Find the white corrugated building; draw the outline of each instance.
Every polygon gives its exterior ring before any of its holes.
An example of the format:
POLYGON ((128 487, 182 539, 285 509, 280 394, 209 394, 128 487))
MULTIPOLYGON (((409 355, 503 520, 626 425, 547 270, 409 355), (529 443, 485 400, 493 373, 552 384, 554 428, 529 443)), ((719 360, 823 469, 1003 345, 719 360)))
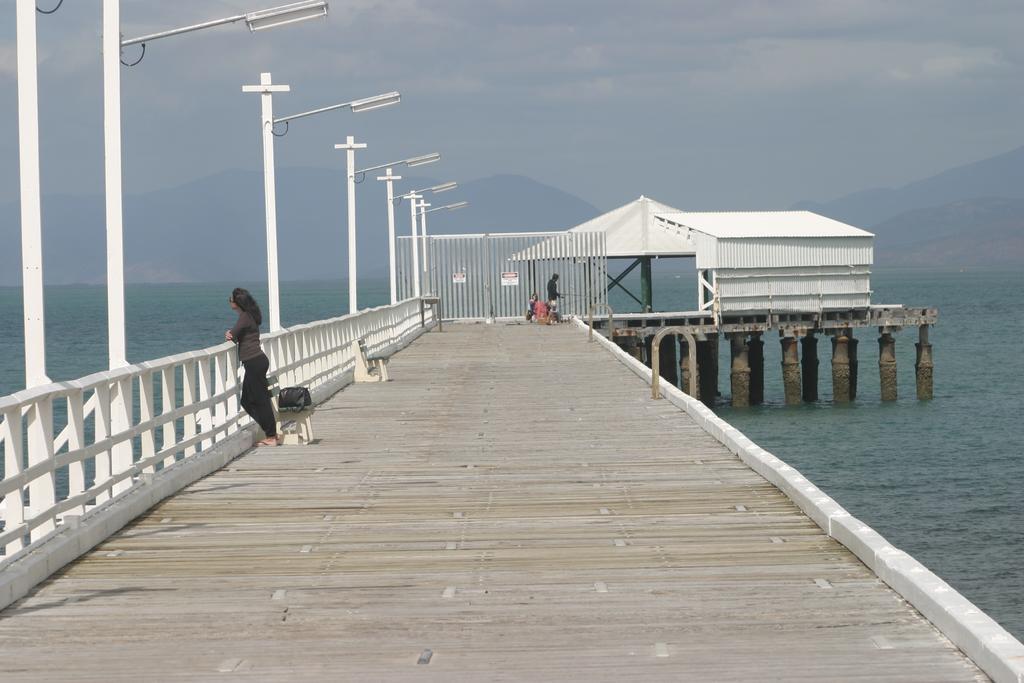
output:
POLYGON ((699 278, 700 303, 703 309, 714 309, 718 316, 769 312, 820 312, 870 307, 870 268, 873 261, 873 234, 808 211, 773 211, 769 212, 666 212, 656 214, 656 219, 664 228, 694 244, 699 278))

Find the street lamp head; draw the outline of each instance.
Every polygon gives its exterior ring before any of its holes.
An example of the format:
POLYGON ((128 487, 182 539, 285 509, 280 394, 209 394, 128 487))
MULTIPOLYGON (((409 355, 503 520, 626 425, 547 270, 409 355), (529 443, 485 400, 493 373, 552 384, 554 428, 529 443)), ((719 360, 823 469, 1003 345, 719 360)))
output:
POLYGON ((452 190, 457 188, 457 182, 452 181, 433 186, 428 190, 435 194, 452 190))
POLYGON ((411 158, 406 161, 406 165, 409 167, 413 167, 427 164, 435 162, 440 159, 440 153, 433 153, 427 155, 411 158))
POLYGON ((469 201, 462 201, 447 205, 441 208, 449 210, 454 210, 463 208, 469 205, 469 201))
POLYGON ((397 91, 388 93, 354 101, 350 105, 351 111, 355 113, 377 109, 399 103, 401 100, 401 95, 397 91))
POLYGON ((302 2, 297 2, 268 9, 247 13, 244 20, 252 32, 316 18, 325 17, 328 13, 328 0, 307 0, 302 2))

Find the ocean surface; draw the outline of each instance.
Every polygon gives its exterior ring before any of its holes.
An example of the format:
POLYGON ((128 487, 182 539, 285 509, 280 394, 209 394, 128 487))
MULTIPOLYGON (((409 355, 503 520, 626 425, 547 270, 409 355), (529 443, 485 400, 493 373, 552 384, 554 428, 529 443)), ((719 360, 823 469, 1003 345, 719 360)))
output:
MULTIPOLYGON (((1024 451, 1021 446, 1021 385, 1024 369, 1024 273, 980 269, 875 270, 873 302, 939 307, 941 320, 931 333, 935 362, 935 400, 916 401, 913 369, 916 329, 896 335, 900 399, 888 404, 879 401, 877 330, 860 330, 858 400, 845 406, 832 405, 828 341, 819 342, 821 401, 789 408, 783 404, 779 345, 771 334, 765 337, 765 405, 746 409, 728 407, 728 362, 721 363, 719 414, 759 444, 798 469, 852 513, 937 573, 1019 638, 1024 640, 1024 451)), ((227 304, 230 284, 130 285, 127 290, 128 356, 133 363, 218 344, 235 319, 227 304)), ((73 379, 106 368, 105 289, 98 286, 47 287, 46 298, 48 368, 53 380, 73 379)), ((282 283, 282 319, 285 326, 344 314, 348 298, 341 282, 282 283)), ((0 396, 23 388, 21 297, 19 289, 0 288, 0 396)), ((692 310, 695 289, 692 274, 655 274, 655 305, 662 310, 692 310)), ((360 306, 380 305, 387 300, 386 281, 361 282, 360 306)), ((253 283, 250 288, 260 301, 266 301, 265 288, 253 283)), ((723 343, 720 357, 729 358, 723 343)), ((616 310, 624 310, 616 294, 616 310)))

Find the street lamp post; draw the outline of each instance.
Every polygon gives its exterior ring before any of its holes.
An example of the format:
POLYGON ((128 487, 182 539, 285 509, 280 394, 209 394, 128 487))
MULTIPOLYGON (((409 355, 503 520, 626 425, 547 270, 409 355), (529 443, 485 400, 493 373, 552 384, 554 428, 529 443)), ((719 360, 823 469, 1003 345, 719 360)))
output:
POLYGON ((440 159, 440 154, 434 153, 373 166, 358 170, 354 167, 354 153, 356 149, 366 148, 365 144, 355 144, 353 136, 348 136, 345 144, 335 144, 335 149, 345 149, 347 154, 347 187, 348 209, 348 239, 349 251, 348 255, 349 273, 348 277, 349 285, 349 314, 358 312, 357 297, 356 231, 355 216, 355 177, 359 175, 399 165, 414 167, 435 162, 440 159))
POLYGON ((277 243, 276 202, 273 134, 273 92, 288 92, 291 88, 287 85, 272 85, 272 75, 265 71, 261 76, 259 85, 243 86, 243 92, 255 92, 261 95, 261 124, 263 153, 267 259, 268 285, 268 308, 271 332, 281 330, 277 243))
POLYGON ((36 10, 36 0, 18 0, 16 8, 17 77, 19 136, 19 159, 24 340, 25 386, 29 388, 50 383, 46 368, 45 319, 43 276, 38 120, 38 84, 36 10))
POLYGON ((394 225, 393 218, 393 205, 396 200, 410 199, 412 231, 413 237, 413 256, 416 266, 414 276, 416 296, 419 296, 419 284, 417 243, 416 236, 417 210, 416 199, 422 198, 422 193, 429 192, 436 194, 457 188, 457 182, 451 181, 405 193, 397 198, 393 196, 392 180, 401 179, 396 176, 383 176, 377 180, 388 180, 388 190, 389 244, 392 274, 391 278, 392 286, 391 294, 393 304, 397 299, 396 268, 394 255, 395 251, 394 225))
POLYGON ((268 306, 271 332, 281 330, 280 309, 280 292, 278 268, 277 240, 276 190, 274 155, 274 126, 279 123, 289 125, 291 121, 313 115, 349 107, 353 113, 372 110, 400 102, 400 94, 395 92, 329 106, 274 119, 272 98, 274 92, 289 92, 289 85, 272 85, 271 73, 261 73, 260 85, 242 86, 242 92, 253 92, 261 95, 261 125, 263 150, 268 283, 268 306))
POLYGON ((139 44, 144 50, 147 42, 198 30, 244 21, 252 32, 281 26, 309 19, 326 16, 328 8, 327 0, 306 0, 259 11, 241 14, 130 39, 122 40, 120 32, 120 0, 103 0, 102 48, 104 92, 104 167, 106 212, 107 278, 109 367, 113 369, 127 364, 124 303, 123 209, 120 60, 122 47, 139 44))
POLYGON ((388 235, 389 257, 389 271, 390 301, 392 305, 397 303, 397 278, 396 265, 394 207, 394 181, 401 180, 401 176, 394 175, 390 167, 385 170, 385 175, 377 177, 377 181, 386 181, 387 203, 388 235))
POLYGON ((335 145, 335 149, 346 149, 346 162, 348 242, 348 284, 349 314, 357 313, 357 263, 356 240, 355 189, 355 150, 367 148, 366 143, 355 143, 354 136, 347 136, 346 143, 335 145))
POLYGON ((460 209, 470 204, 467 200, 433 208, 428 208, 432 204, 421 202, 419 205, 421 209, 420 214, 420 221, 423 255, 423 278, 428 294, 433 294, 433 290, 429 270, 427 242, 427 233, 426 214, 437 211, 447 210, 448 211, 460 209))
POLYGON ((418 202, 423 196, 414 192, 406 196, 410 201, 411 227, 411 243, 413 283, 413 293, 414 297, 421 297, 420 282, 419 261, 418 238, 418 202))

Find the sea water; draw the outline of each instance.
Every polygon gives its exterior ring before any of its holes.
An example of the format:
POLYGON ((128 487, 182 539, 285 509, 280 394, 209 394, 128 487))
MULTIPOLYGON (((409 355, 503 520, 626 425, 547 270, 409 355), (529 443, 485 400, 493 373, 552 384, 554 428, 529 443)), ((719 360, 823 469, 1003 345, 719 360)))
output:
MULTIPOLYGON (((1024 273, 990 270, 929 269, 925 270, 876 270, 872 278, 873 302, 939 307, 940 320, 931 333, 935 362, 935 399, 923 403, 915 400, 914 367, 915 329, 896 334, 900 400, 884 403, 879 400, 877 329, 860 329, 858 398, 850 405, 832 404, 828 338, 819 341, 819 401, 798 406, 784 406, 777 337, 765 334, 765 405, 737 410, 729 406, 728 348, 723 342, 717 413, 763 447, 792 465, 855 515, 930 568, 1019 638, 1024 638, 1024 458, 1021 446, 1020 388, 1024 367, 1024 273)), ((133 363, 215 345, 236 319, 226 303, 232 284, 182 284, 178 285, 128 285, 127 294, 128 357, 133 363)), ((106 304, 104 287, 72 286, 46 288, 47 367, 53 380, 73 379, 106 368, 106 304)), ((284 326, 341 315, 347 310, 347 295, 340 282, 282 283, 282 319, 284 326)), ((21 295, 18 289, 0 287, 0 397, 23 387, 21 295)), ((661 275, 654 282, 655 305, 662 310, 692 310, 695 287, 691 276, 661 275)), ((360 285, 360 307, 387 303, 387 282, 369 281, 360 285)), ((266 301, 265 287, 249 287, 260 301, 266 301)))

